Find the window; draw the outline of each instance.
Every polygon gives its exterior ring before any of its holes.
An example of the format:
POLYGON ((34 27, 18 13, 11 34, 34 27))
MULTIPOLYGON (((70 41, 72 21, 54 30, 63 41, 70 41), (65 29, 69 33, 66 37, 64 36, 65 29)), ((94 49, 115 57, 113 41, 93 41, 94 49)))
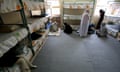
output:
POLYGON ((107 4, 108 0, 97 0, 97 2, 94 15, 97 16, 99 16, 99 10, 102 9, 106 11, 107 4))
POLYGON ((49 4, 49 9, 48 7, 47 12, 50 16, 59 15, 60 15, 60 4, 59 0, 46 0, 47 4, 48 6, 49 4))

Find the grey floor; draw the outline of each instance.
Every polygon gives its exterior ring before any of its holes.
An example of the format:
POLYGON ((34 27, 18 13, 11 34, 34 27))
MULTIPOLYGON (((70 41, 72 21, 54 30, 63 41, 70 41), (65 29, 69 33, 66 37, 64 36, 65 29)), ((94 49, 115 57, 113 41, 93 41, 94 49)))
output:
POLYGON ((71 35, 64 34, 63 31, 59 37, 53 36, 49 36, 49 37, 45 45, 40 52, 34 61, 33 64, 35 64, 39 67, 31 72, 120 72, 120 42, 108 36, 108 38, 100 38, 98 37, 94 34, 89 36, 85 38, 81 38, 75 33, 74 33, 71 35))

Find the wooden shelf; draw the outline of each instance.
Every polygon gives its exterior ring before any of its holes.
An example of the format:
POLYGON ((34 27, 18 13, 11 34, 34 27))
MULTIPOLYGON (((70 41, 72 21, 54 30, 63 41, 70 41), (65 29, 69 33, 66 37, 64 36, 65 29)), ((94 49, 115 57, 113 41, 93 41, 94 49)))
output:
POLYGON ((71 25, 78 25, 79 27, 82 15, 84 12, 84 11, 86 8, 90 10, 90 18, 92 15, 94 4, 94 0, 88 0, 86 1, 64 1, 63 4, 63 22, 66 23, 70 24, 71 25))
POLYGON ((21 9, 19 10, 13 10, 5 12, 0 12, 0 16, 1 15, 9 13, 17 12, 21 11, 21 9))
POLYGON ((68 19, 69 20, 64 20, 64 23, 67 23, 71 25, 79 25, 80 24, 80 20, 76 20, 68 19))
POLYGON ((35 54, 30 61, 33 62, 33 61, 36 57, 44 45, 47 39, 47 34, 48 36, 49 29, 44 32, 39 34, 42 34, 42 37, 38 39, 38 41, 35 47, 34 48, 35 54), (39 44, 39 42, 40 42, 40 43, 39 44))
MULTIPOLYGON (((6 39, 1 39, 1 41, 0 42, 2 42, 1 44, 3 44, 4 45, 5 43, 7 43, 6 45, 8 46, 8 49, 10 44, 12 45, 11 48, 17 45, 16 44, 21 43, 19 41, 24 40, 25 39, 31 41, 30 36, 31 33, 35 32, 41 29, 45 28, 45 25, 47 23, 48 19, 47 17, 41 17, 39 18, 38 16, 37 18, 31 18, 29 17, 29 18, 26 16, 30 14, 27 14, 27 12, 25 11, 26 9, 24 8, 25 2, 27 3, 28 1, 24 1, 24 2, 22 2, 22 0, 17 0, 13 2, 11 1, 10 0, 8 1, 8 0, 4 0, 4 1, 3 0, 0 0, 0 4, 1 6, 0 6, 0 18, 2 25, 0 25, 0 26, 8 26, 8 28, 12 26, 19 26, 20 27, 20 30, 21 28, 24 28, 23 30, 21 30, 22 32, 17 32, 17 33, 15 33, 13 35, 11 35, 14 38, 10 39, 12 43, 9 44, 10 41, 6 41, 6 39), (16 5, 20 5, 20 7, 18 8, 19 10, 16 10, 16 7, 15 7, 16 5), (8 5, 7 5, 7 2, 8 2, 8 5), (14 3, 13 5, 12 3, 14 3), (24 29, 26 30, 24 31, 24 29), (12 40, 14 40, 14 42, 12 40), (5 40, 5 41, 2 41, 5 40), (9 6, 9 5, 11 5, 9 6), (21 26, 23 26, 21 27, 21 26), (25 34, 24 33, 25 32, 25 34), (4 44, 3 43, 4 42, 4 44), (3 2, 2 2, 3 1, 3 2), (24 4, 23 3, 24 3, 24 4), (10 7, 11 6, 11 7, 10 7), (26 18, 27 17, 27 18, 26 18), (28 19, 27 19, 28 18, 28 19), (24 32, 23 32, 24 31, 24 32)), ((26 59, 32 63, 34 59, 36 58, 36 57, 44 45, 46 41, 47 38, 47 35, 48 35, 49 29, 46 30, 44 32, 40 32, 40 34, 42 34, 42 37, 36 40, 36 43, 34 44, 34 46, 33 46, 33 50, 32 50, 32 45, 31 45, 31 42, 29 43, 30 47, 28 48, 28 46, 26 45, 24 46, 26 50, 23 51, 26 51, 23 54, 26 60, 26 59), (34 55, 34 52, 35 52, 35 55, 34 55)), ((6 67, 4 68, 6 70, 6 72, 9 71, 9 72, 21 72, 22 71, 21 68, 19 66, 23 66, 21 64, 18 64, 16 63, 14 64, 14 66, 11 67, 6 67)), ((30 0, 29 3, 32 2, 34 4, 36 3, 35 7, 37 8, 37 6, 40 6, 41 3, 41 6, 43 6, 44 5, 44 0, 41 0, 42 2, 40 3, 40 4, 38 4, 39 1, 38 2, 34 2, 34 0, 32 1, 30 0)), ((0 57, 3 56, 3 54, 8 51, 10 49, 4 51, 4 53, 0 54, 0 57)), ((7 39, 12 38, 8 35, 8 33, 10 33, 10 32, 6 32, 7 33, 7 35, 8 36, 7 39)), ((7 48, 6 46, 2 46, 2 45, 0 45, 0 48, 3 47, 3 50, 4 48, 7 48)), ((34 9, 33 6, 30 4, 32 6, 32 8, 29 7, 30 9, 34 9)), ((12 32, 16 31, 17 29, 14 30, 14 31, 11 31, 12 32)), ((2 50, 0 50, 0 53, 1 53, 2 50)), ((6 29, 3 29, 3 30, 6 30, 6 29)), ((0 36, 0 38, 3 38, 0 36)), ((25 41, 25 44, 27 41, 25 41)), ((3 33, 5 33, 4 31, 3 33)), ((24 49, 23 47, 22 48, 24 49)), ((28 4, 27 4, 29 6, 28 4)), ((17 48, 19 48, 17 47, 17 48)), ((19 28, 18 29, 19 29, 19 28)), ((39 33, 39 32, 38 32, 39 33)), ((23 44, 22 45, 23 45, 23 44)), ((18 60, 19 61, 19 60, 18 60)))
POLYGON ((64 8, 63 10, 65 11, 63 12, 64 14, 75 15, 81 15, 84 11, 84 9, 79 9, 75 8, 77 9, 64 8))

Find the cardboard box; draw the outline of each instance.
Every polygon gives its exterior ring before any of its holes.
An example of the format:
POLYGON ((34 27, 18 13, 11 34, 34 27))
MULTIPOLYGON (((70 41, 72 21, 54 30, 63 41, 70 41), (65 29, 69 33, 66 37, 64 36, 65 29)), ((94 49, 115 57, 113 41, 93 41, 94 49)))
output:
POLYGON ((0 25, 0 33, 7 33, 12 32, 18 29, 19 28, 21 28, 19 26, 15 25, 0 25))

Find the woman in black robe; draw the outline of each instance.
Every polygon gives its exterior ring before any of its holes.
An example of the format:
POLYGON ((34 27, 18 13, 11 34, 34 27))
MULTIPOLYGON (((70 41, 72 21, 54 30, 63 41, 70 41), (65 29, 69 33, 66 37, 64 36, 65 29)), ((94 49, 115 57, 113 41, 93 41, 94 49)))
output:
POLYGON ((105 11, 101 9, 99 10, 100 16, 100 17, 97 24, 96 29, 99 30, 102 22, 104 19, 104 17, 105 11))

